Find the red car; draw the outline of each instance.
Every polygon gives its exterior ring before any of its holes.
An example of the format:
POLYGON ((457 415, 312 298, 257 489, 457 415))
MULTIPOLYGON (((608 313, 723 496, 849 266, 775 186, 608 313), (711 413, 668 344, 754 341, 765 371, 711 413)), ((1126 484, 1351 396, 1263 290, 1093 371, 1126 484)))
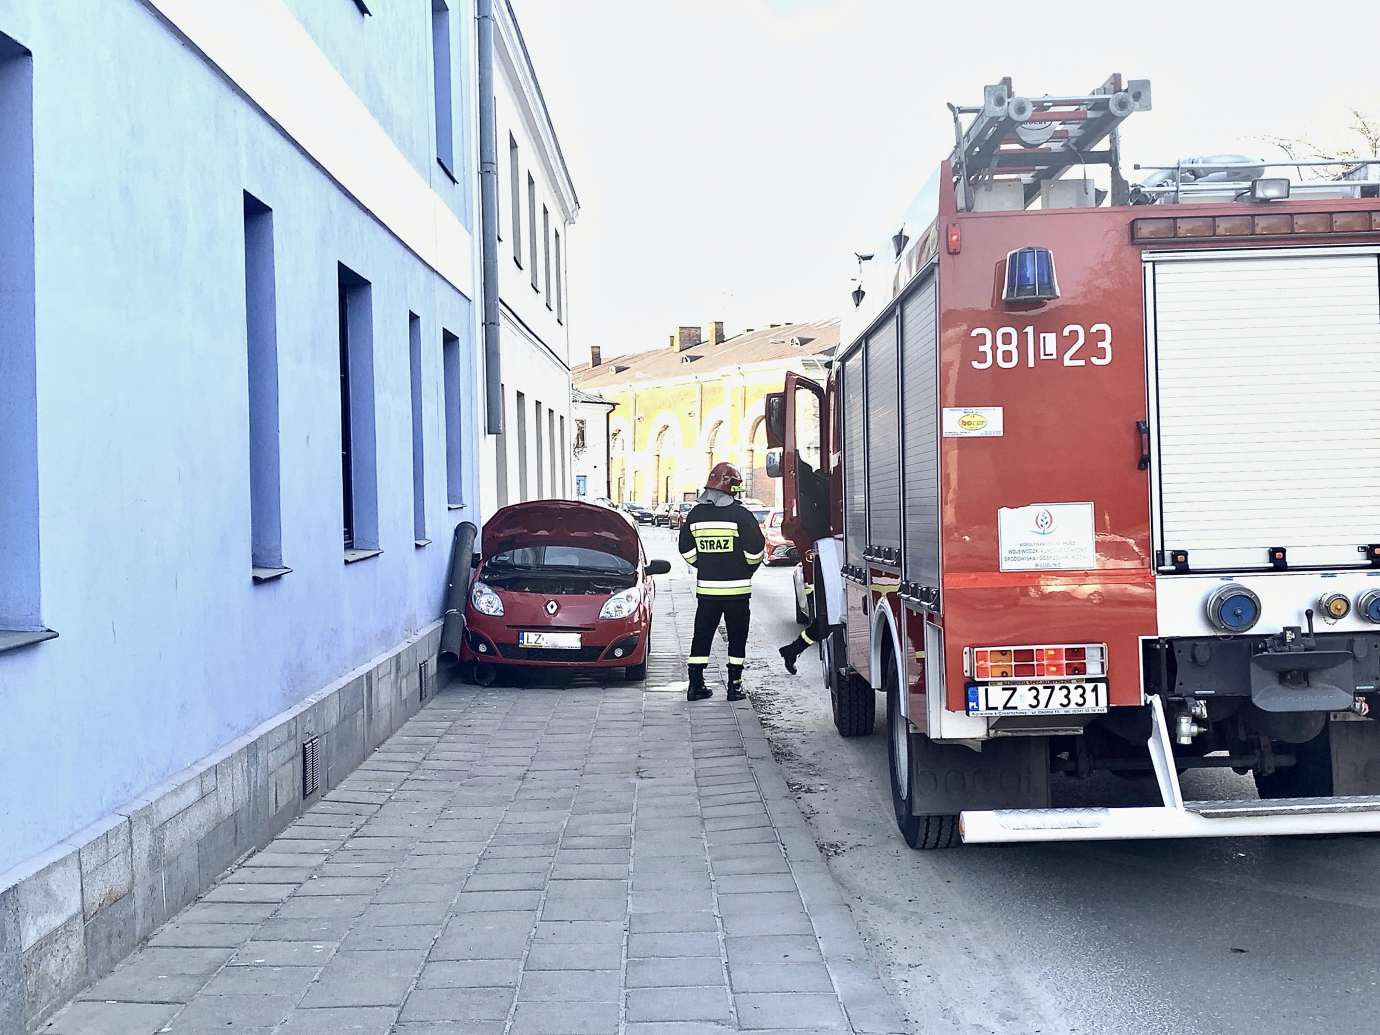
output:
POLYGON ((577 668, 625 668, 628 680, 645 679, 655 585, 651 576, 670 572, 669 561, 646 559, 636 527, 615 510, 573 501, 545 500, 511 505, 496 512, 483 528, 465 613, 466 630, 460 661, 472 665, 477 683, 492 683, 501 665, 577 668))
POLYGON ((793 563, 798 560, 798 551, 794 543, 784 536, 782 527, 783 513, 782 509, 775 509, 768 512, 765 519, 762 523, 765 542, 765 561, 766 565, 793 563))

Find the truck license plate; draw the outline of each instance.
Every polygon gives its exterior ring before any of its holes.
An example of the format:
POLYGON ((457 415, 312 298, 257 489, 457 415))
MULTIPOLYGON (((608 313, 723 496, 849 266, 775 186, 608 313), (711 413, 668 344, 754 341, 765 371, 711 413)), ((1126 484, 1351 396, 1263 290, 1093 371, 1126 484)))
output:
POLYGON ((1105 681, 1085 680, 1076 682, 973 684, 967 686, 966 706, 967 714, 977 716, 1079 714, 1103 713, 1107 711, 1107 686, 1105 681))
POLYGON ((582 645, 580 633, 535 631, 520 631, 518 635, 518 645, 522 647, 544 649, 579 649, 582 645))

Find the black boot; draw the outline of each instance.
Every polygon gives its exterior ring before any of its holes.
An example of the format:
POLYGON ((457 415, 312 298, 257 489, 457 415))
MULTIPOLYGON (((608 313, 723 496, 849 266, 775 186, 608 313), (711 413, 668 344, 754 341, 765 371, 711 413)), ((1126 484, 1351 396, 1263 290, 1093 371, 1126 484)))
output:
POLYGON ((689 667, 689 683, 686 696, 688 701, 702 700, 712 696, 712 690, 704 684, 704 666, 696 665, 689 667))
POLYGON ((796 662, 807 647, 798 637, 778 650, 783 660, 786 670, 793 675, 797 674, 796 662))
POLYGON ((743 689, 742 678, 742 666, 728 665, 727 700, 733 702, 746 700, 746 695, 743 689))

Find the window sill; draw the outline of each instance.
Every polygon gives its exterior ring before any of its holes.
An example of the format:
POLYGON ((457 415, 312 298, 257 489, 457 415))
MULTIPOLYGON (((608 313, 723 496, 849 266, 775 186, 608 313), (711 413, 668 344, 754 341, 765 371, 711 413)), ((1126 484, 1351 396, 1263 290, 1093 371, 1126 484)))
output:
POLYGON ((451 181, 458 184, 458 179, 451 168, 444 159, 438 156, 437 163, 451 181))
POLYGON ((0 630, 0 653, 15 650, 49 640, 57 638, 58 632, 48 629, 33 631, 22 631, 0 630))
POLYGON ((552 304, 548 301, 546 304, 546 308, 550 311, 554 311, 552 304))
POLYGON ((523 265, 520 259, 515 256, 513 261, 518 269, 524 269, 523 265))
POLYGON ((466 505, 462 502, 453 502, 447 504, 447 509, 451 511, 464 509, 466 505))
POLYGON ((258 584, 274 581, 291 572, 291 567, 260 567, 256 566, 251 569, 253 581, 258 584))
POLYGON ((366 0, 352 0, 362 16, 370 16, 371 12, 367 4, 366 0))
POLYGON ((423 538, 414 540, 414 546, 419 549, 429 546, 432 542, 432 539, 423 538))
POLYGON ((350 549, 345 551, 344 557, 344 561, 347 565, 379 556, 383 551, 380 549, 350 549))

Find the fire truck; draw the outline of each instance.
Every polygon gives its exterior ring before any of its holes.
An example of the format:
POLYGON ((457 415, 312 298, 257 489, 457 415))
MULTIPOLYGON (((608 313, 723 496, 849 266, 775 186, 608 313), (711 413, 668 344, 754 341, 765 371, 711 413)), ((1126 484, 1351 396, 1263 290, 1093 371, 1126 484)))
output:
POLYGON ((1119 125, 1151 105, 1150 82, 1112 77, 1087 95, 1018 96, 1009 79, 985 88, 982 104, 954 107, 955 147, 909 213, 888 258, 866 262, 826 385, 793 373, 765 405, 771 467, 782 479, 786 530, 808 562, 835 725, 845 738, 871 734, 882 694, 896 822, 912 848, 943 848, 959 843, 1380 831, 1380 262, 1379 165, 1359 164, 1340 180, 1267 177, 1264 163, 1233 155, 1177 162, 1132 185, 1121 173, 1119 125), (1073 778, 1107 771, 1142 780, 1144 805, 1058 807, 1073 778), (1180 776, 1207 767, 1253 776, 1237 800, 1186 800, 1180 776))

